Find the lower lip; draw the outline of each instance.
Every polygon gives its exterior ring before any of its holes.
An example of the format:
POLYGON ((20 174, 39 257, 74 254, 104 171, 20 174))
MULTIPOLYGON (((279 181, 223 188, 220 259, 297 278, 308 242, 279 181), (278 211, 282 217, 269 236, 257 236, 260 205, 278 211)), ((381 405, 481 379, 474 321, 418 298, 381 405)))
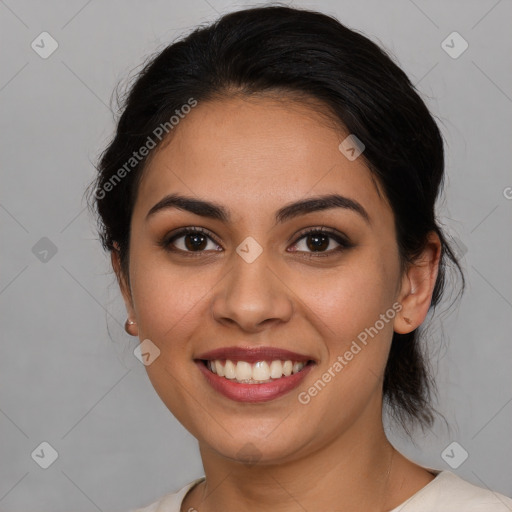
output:
POLYGON ((299 385, 313 367, 312 363, 307 364, 301 371, 286 377, 282 377, 271 382, 259 384, 247 384, 241 383, 221 377, 210 371, 202 361, 195 361, 201 371, 210 385, 217 391, 226 397, 233 400, 241 402, 249 402, 253 403, 270 401, 286 394, 299 385))

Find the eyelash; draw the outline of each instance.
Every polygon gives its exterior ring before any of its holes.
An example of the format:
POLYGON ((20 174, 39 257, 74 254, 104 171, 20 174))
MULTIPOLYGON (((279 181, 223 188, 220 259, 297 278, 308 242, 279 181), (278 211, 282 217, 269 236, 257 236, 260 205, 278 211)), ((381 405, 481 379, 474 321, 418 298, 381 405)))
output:
MULTIPOLYGON (((337 248, 322 252, 310 252, 302 256, 306 258, 315 258, 332 256, 342 251, 354 247, 347 238, 343 236, 333 229, 323 226, 319 228, 306 228, 299 233, 293 245, 295 245, 304 238, 312 234, 328 234, 330 238, 339 244, 337 248)), ((172 243, 187 234, 202 234, 218 245, 220 245, 214 238, 210 232, 203 228, 197 227, 189 227, 181 229, 171 236, 164 237, 159 244, 168 252, 184 254, 187 257, 200 257, 205 251, 186 251, 172 247, 172 243)), ((292 251, 302 253, 305 251, 292 251)))

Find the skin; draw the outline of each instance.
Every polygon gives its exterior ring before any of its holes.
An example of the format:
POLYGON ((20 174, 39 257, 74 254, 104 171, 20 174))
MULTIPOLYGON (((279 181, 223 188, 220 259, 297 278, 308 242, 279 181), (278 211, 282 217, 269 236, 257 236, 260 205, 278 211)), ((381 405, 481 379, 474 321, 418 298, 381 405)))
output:
MULTIPOLYGON (((407 333, 421 324, 427 314, 438 269, 441 242, 433 233, 422 255, 405 272, 401 271, 392 210, 361 157, 350 162, 337 147, 348 134, 327 121, 313 106, 269 97, 229 98, 198 104, 175 129, 169 142, 154 152, 142 178, 132 217, 128 277, 121 272, 116 251, 111 256, 130 319, 137 321, 131 334, 151 340, 162 352, 146 369, 154 388, 170 411, 198 440, 207 481, 191 489, 182 506, 183 511, 253 510, 382 511, 393 509, 431 481, 434 475, 397 452, 386 438, 382 423, 382 381, 393 332, 407 333), (246 346, 270 345, 309 355, 318 362, 299 388, 273 401, 256 404, 234 402, 212 390, 192 360, 202 352, 231 345, 246 346), (398 301, 403 309, 305 406, 298 401, 297 394, 309 388, 349 348, 352 341, 398 301), (338 193, 359 202, 369 214, 369 222, 352 210, 337 208, 311 213, 274 225, 274 212, 288 203, 327 193, 338 193), (146 219, 151 207, 171 192, 220 203, 232 214, 233 223, 225 223, 176 209, 163 210, 146 219), (166 251, 158 242, 171 232, 190 226, 206 228, 214 237, 200 256, 166 251), (303 228, 327 226, 345 235, 353 245, 323 258, 299 233, 303 228), (248 235, 261 245, 263 253, 250 265, 234 251, 248 235), (257 458, 257 464, 245 464, 240 449, 257 458)), ((324 254, 340 245, 332 238, 324 254)), ((173 244, 185 251, 183 236, 173 244)))

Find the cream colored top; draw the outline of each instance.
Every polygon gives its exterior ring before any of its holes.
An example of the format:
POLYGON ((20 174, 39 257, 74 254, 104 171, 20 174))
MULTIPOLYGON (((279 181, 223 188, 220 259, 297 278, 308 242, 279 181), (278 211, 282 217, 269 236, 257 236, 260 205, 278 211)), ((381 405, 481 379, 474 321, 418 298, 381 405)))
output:
MULTIPOLYGON (((503 495, 477 486, 470 483, 451 472, 446 470, 441 471, 431 470, 436 476, 433 480, 400 505, 389 512, 512 512, 512 499, 503 495)), ((181 505, 186 494, 193 486, 203 481, 206 477, 202 477, 185 486, 175 493, 167 494, 159 500, 145 507, 134 510, 129 512, 180 512, 181 505)), ((195 512, 193 510, 183 512, 195 512)))

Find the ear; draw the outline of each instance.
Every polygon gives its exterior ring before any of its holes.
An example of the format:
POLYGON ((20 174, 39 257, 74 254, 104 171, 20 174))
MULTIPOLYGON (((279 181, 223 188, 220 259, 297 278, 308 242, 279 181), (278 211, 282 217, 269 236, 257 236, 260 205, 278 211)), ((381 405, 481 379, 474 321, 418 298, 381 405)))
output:
POLYGON ((402 307, 394 322, 394 332, 401 334, 405 334, 410 332, 419 327, 426 317, 430 306, 433 292, 438 274, 441 251, 441 243, 439 237, 434 231, 428 234, 426 245, 422 253, 410 264, 403 276, 399 296, 399 301, 402 307))
MULTIPOLYGON (((116 275, 117 281, 124 300, 127 313, 129 319, 134 320, 136 319, 135 310, 134 310, 130 287, 127 281, 127 277, 122 270, 121 266, 120 257, 119 246, 117 242, 114 242, 114 250, 111 251, 111 260, 112 266, 116 275)), ((129 326, 128 333, 134 336, 138 335, 137 325, 135 324, 129 326)))

